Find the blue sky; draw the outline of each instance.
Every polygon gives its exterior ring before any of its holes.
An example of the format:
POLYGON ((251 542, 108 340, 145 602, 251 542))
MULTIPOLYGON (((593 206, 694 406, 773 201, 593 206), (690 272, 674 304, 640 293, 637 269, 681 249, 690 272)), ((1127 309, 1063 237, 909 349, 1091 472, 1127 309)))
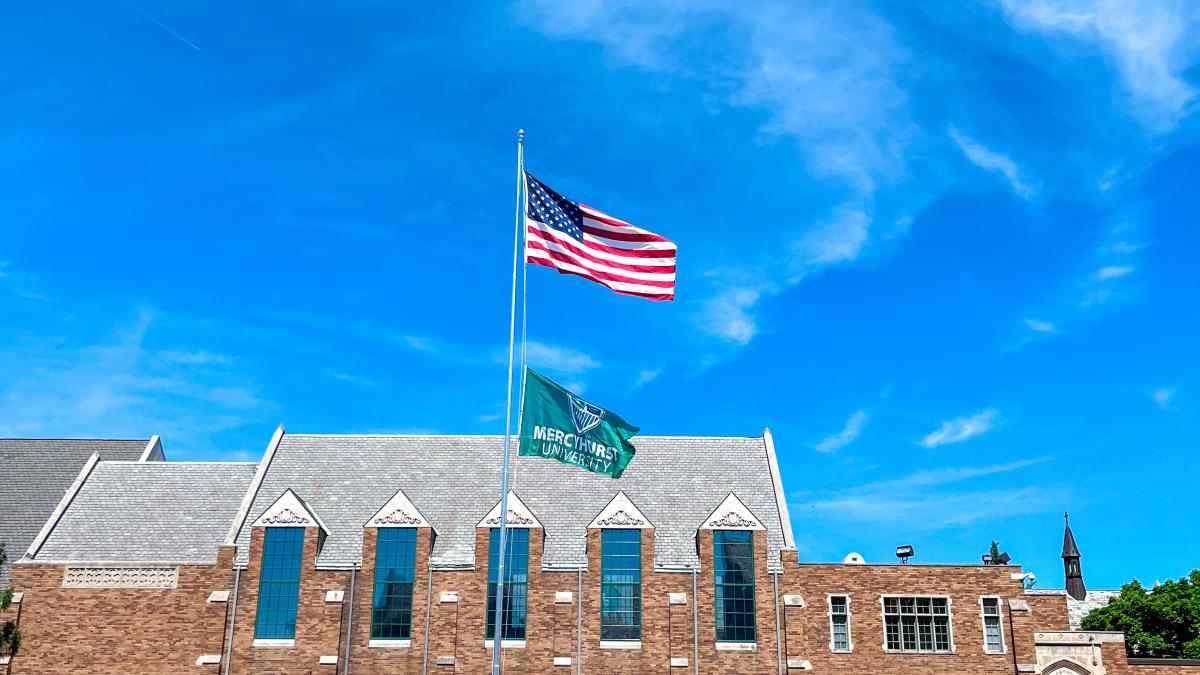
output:
POLYGON ((172 459, 257 459, 279 421, 295 432, 501 432, 517 127, 527 129, 527 167, 557 190, 679 242, 678 301, 643 302, 540 268, 530 269, 530 363, 656 435, 774 435, 802 560, 837 560, 853 549, 872 561, 891 560, 894 545, 913 543, 922 562, 975 562, 993 538, 1050 587, 1061 586, 1061 512, 1070 510, 1090 587, 1178 577, 1199 564, 1200 319, 1197 300, 1200 14, 1195 5, 1165 1, 920 3, 668 3, 542 2, 492 3, 82 3, 71 9, 25 5, 0 26, 0 205, 0 436, 162 436, 172 459))

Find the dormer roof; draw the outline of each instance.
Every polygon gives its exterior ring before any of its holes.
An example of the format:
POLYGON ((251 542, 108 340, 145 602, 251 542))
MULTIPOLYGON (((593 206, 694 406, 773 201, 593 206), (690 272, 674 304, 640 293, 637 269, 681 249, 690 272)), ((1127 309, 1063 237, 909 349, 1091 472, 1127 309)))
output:
MULTIPOLYGON (((506 522, 508 527, 525 528, 536 528, 541 529, 542 525, 529 508, 524 504, 514 491, 510 490, 507 497, 507 517, 506 522)), ((498 500, 494 507, 475 527, 480 528, 500 527, 500 511, 501 505, 498 500)))

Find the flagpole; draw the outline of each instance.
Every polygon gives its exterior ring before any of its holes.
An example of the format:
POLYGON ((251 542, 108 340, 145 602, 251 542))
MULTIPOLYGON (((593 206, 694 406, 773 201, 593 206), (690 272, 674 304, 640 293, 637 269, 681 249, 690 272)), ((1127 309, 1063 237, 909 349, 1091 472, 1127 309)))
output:
POLYGON ((503 614, 505 579, 505 560, 507 556, 507 505, 512 403, 517 277, 517 267, 521 229, 521 191, 523 180, 523 129, 518 131, 516 211, 514 232, 510 327, 505 414, 505 428, 501 474, 500 521, 497 563, 497 575, 493 638, 492 675, 500 675, 503 634, 503 614))

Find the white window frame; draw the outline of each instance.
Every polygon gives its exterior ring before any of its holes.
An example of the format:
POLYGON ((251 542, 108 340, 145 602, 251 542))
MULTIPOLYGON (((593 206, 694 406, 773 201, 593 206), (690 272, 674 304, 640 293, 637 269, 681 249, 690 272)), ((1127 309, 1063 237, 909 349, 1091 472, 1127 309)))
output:
POLYGON ((944 655, 954 655, 957 651, 954 633, 954 608, 953 599, 950 595, 940 594, 883 594, 879 598, 881 625, 883 636, 882 651, 888 654, 944 655), (887 648, 887 615, 884 601, 889 598, 914 598, 945 599, 947 604, 947 631, 950 644, 948 651, 940 651, 936 650, 923 652, 919 650, 896 650, 887 648))
POLYGON ((841 654, 845 654, 852 653, 854 648, 853 637, 853 632, 851 628, 851 618, 852 614, 850 593, 833 593, 826 595, 830 630, 830 638, 829 647, 831 652, 841 654), (842 650, 835 647, 835 640, 833 618, 834 616, 832 602, 833 597, 845 598, 845 604, 847 648, 842 650))
POLYGON ((1005 640, 1004 625, 1004 612, 1002 599, 998 596, 980 596, 979 601, 981 625, 983 633, 983 650, 985 654, 992 655, 1003 655, 1007 653, 1007 645, 1005 640), (1000 632, 1000 651, 991 651, 988 649, 987 636, 987 619, 988 615, 984 612, 984 600, 991 600, 995 601, 998 613, 993 616, 996 616, 1000 632))

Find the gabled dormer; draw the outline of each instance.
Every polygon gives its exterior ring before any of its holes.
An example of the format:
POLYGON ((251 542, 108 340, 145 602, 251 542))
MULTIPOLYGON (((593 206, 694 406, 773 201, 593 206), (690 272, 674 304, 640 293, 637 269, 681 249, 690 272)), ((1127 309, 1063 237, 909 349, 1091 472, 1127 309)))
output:
POLYGON ((289 488, 284 491, 279 498, 260 514, 252 524, 251 528, 273 528, 277 527, 302 528, 318 528, 317 550, 321 549, 329 530, 310 506, 289 488))
POLYGON ((721 503, 704 521, 699 529, 704 530, 766 530, 760 519, 752 513, 732 491, 721 503))
MULTIPOLYGON (((509 491, 507 498, 507 514, 506 523, 509 528, 531 528, 542 529, 542 525, 530 510, 513 491, 509 491)), ((498 501, 491 511, 477 524, 476 528, 492 528, 500 526, 500 513, 501 505, 498 501)))
POLYGON ((406 495, 400 489, 363 525, 364 529, 371 528, 405 527, 422 528, 432 528, 429 522, 406 495))
POLYGON ((600 512, 588 527, 588 529, 653 529, 653 525, 621 490, 600 512))

